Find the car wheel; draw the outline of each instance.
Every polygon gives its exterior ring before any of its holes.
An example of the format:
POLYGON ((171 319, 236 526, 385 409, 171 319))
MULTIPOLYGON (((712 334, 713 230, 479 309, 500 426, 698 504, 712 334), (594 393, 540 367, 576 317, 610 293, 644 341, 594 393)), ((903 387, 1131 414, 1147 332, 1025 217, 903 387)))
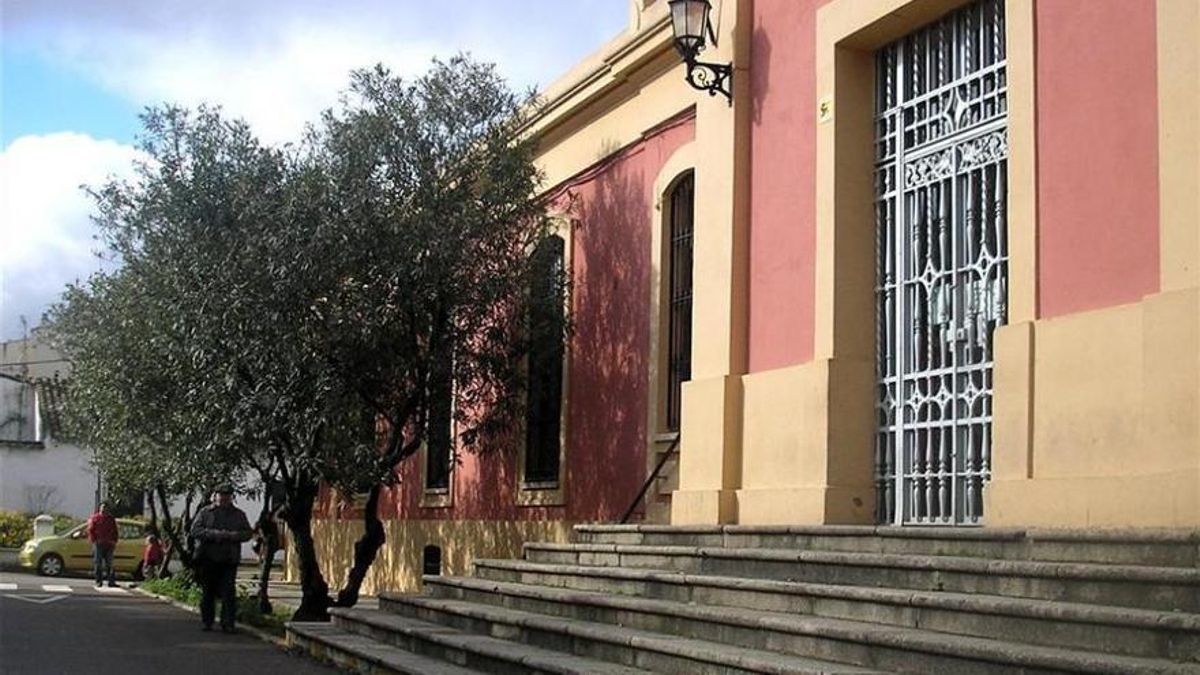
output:
POLYGON ((61 556, 53 553, 50 553, 43 556, 39 561, 37 566, 37 570, 40 575, 52 577, 59 576, 65 571, 65 565, 61 556))

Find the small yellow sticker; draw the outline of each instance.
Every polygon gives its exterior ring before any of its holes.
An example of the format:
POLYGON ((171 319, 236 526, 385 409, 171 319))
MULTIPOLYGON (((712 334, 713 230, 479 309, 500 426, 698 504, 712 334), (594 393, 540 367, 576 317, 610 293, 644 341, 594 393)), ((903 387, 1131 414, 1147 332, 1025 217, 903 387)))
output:
POLYGON ((818 123, 825 123, 833 119, 833 103, 831 97, 827 97, 820 98, 818 106, 818 123))

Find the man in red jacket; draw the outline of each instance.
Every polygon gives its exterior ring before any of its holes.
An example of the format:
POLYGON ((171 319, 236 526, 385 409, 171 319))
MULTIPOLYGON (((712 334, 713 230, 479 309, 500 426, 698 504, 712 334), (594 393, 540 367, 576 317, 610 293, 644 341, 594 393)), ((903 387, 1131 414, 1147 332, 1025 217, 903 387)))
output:
POLYGON ((93 547, 93 566, 96 586, 100 587, 105 576, 110 587, 116 586, 113 564, 114 551, 118 540, 118 532, 116 520, 108 511, 108 505, 102 501, 98 511, 89 517, 86 528, 87 536, 93 547))

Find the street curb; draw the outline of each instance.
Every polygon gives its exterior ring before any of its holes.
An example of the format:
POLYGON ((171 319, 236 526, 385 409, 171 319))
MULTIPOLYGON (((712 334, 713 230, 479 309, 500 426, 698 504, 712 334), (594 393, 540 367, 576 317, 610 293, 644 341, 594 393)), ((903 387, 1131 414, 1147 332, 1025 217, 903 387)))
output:
MULTIPOLYGON (((244 631, 262 641, 270 643, 286 651, 291 651, 284 638, 279 638, 251 625, 241 623, 237 625, 239 631, 244 631)), ((199 609, 180 602, 172 598, 147 591, 139 587, 129 589, 146 597, 155 599, 192 613, 198 613, 199 609)))

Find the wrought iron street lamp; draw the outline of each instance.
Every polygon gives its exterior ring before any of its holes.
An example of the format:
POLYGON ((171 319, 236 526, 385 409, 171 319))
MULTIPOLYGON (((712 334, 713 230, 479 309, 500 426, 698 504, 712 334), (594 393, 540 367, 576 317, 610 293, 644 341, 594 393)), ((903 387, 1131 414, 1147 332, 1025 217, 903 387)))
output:
POLYGON ((733 72, 732 64, 707 63, 697 60, 697 56, 706 48, 706 39, 711 39, 712 45, 716 47, 717 39, 710 19, 711 5, 710 0, 669 0, 675 45, 687 66, 686 80, 696 89, 708 92, 711 97, 719 92, 724 94, 731 106, 732 102, 732 92, 731 83, 733 72))

